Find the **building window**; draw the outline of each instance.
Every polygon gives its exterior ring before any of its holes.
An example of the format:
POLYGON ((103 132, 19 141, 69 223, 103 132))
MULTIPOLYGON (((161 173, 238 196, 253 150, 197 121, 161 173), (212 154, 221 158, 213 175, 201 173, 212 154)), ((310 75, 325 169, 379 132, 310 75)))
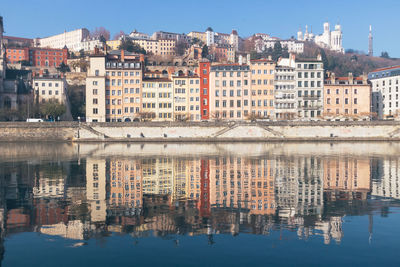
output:
POLYGON ((97 108, 93 108, 93 114, 98 114, 98 109, 97 108))
POLYGON ((98 93, 98 89, 93 89, 93 95, 97 95, 98 93))

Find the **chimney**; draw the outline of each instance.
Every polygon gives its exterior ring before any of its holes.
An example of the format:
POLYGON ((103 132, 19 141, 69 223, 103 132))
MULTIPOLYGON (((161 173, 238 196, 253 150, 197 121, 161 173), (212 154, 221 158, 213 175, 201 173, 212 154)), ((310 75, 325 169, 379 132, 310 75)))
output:
POLYGON ((368 75, 364 72, 362 76, 363 82, 363 84, 367 84, 368 82, 368 75))
POLYGON ((350 71, 348 74, 348 82, 349 84, 353 84, 353 79, 354 81, 353 75, 350 71))
POLYGON ((331 84, 333 84, 334 86, 335 82, 335 73, 333 72, 330 73, 331 77, 330 76, 331 80, 331 84))
POLYGON ((40 69, 39 72, 39 77, 43 77, 43 69, 40 69))
POLYGON ((94 49, 94 53, 95 55, 99 54, 99 50, 98 47, 95 47, 94 49))
POLYGON ((270 55, 268 55, 268 60, 272 60, 272 56, 270 55))
POLYGON ((124 54, 124 50, 121 50, 121 62, 124 62, 125 55, 124 54))
POLYGON ((144 58, 145 58, 143 54, 140 54, 140 62, 144 62, 144 58))

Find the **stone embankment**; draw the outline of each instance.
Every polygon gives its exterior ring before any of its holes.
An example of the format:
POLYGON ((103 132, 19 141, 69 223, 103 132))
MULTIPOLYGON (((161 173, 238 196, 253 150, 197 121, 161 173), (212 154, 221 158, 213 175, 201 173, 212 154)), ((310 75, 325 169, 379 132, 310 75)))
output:
POLYGON ((46 123, 29 123, 25 122, 11 123, 0 123, 0 141, 74 141, 81 142, 97 141, 149 142, 221 142, 274 141, 400 141, 400 123, 395 121, 364 121, 362 122, 200 122, 196 123, 164 122, 152 122, 112 123, 86 123, 68 122, 46 123))

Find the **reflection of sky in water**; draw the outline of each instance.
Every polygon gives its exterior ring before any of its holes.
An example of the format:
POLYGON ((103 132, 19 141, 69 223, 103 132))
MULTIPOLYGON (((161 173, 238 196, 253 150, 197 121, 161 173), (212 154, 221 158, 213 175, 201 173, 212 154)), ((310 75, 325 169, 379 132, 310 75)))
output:
POLYGON ((129 146, 121 145, 79 147, 55 145, 53 156, 44 151, 43 156, 26 146, 8 150, 14 160, 2 160, 0 175, 0 197, 4 266, 24 266, 29 265, 48 266, 91 265, 108 266, 115 264, 204 266, 209 265, 322 264, 316 259, 324 259, 324 264, 335 265, 353 262, 370 265, 385 264, 393 265, 397 261, 394 250, 400 243, 397 227, 399 219, 399 160, 393 147, 384 153, 373 145, 367 146, 360 142, 356 148, 349 145, 311 144, 307 147, 305 143, 297 145, 289 144, 251 144, 245 152, 245 145, 197 145, 181 146, 182 151, 194 151, 181 156, 176 145, 129 146))

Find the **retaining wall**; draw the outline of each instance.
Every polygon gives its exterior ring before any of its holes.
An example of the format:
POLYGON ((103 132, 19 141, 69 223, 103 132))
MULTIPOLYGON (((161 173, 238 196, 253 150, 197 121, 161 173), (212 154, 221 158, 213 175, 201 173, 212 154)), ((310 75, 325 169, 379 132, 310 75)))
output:
POLYGON ((373 140, 377 141, 384 140, 400 141, 400 123, 393 121, 374 121, 370 122, 252 122, 221 122, 175 123, 159 122, 133 123, 84 123, 70 122, 48 123, 0 123, 0 141, 121 141, 144 142, 148 141, 155 142, 200 142, 251 141, 324 141, 345 140, 356 141, 373 140))

